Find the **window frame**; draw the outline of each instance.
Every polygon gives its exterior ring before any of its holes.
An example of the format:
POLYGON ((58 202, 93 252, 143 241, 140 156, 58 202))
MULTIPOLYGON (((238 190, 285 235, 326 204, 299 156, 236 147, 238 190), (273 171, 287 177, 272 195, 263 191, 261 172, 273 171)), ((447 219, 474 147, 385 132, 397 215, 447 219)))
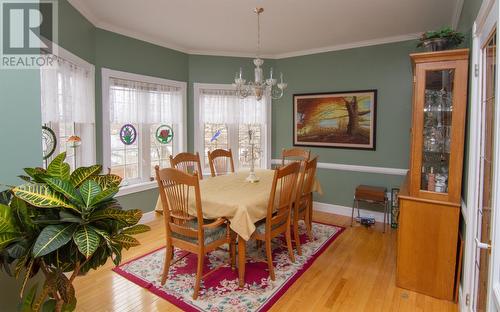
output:
MULTIPOLYGON (((96 103, 95 101, 96 94, 95 85, 96 81, 95 72, 95 65, 74 54, 60 46, 54 42, 52 42, 53 47, 52 54, 74 65, 89 71, 91 79, 90 83, 93 93, 91 97, 95 100, 92 103, 95 107, 96 103)), ((65 142, 61 142, 60 131, 60 122, 49 122, 47 125, 53 130, 58 141, 56 149, 54 154, 46 160, 42 160, 42 167, 46 167, 61 151, 60 144, 65 144, 65 142)), ((97 155, 97 144, 96 121, 93 122, 93 136, 94 138, 92 143, 93 153, 93 157, 92 162, 96 163, 97 155)), ((80 157, 72 164, 69 165, 72 167, 77 167, 82 166, 80 153, 73 154, 80 157)), ((74 124, 74 135, 81 136, 81 132, 80 125, 74 124)), ((40 126, 44 126, 43 121, 40 126)), ((73 171, 76 168, 72 168, 73 171)))
MULTIPOLYGON (((166 85, 180 88, 182 99, 182 125, 176 129, 176 136, 180 136, 178 143, 173 145, 173 154, 187 150, 187 83, 182 81, 178 81, 121 71, 114 70, 106 68, 101 68, 102 100, 102 157, 103 169, 111 168, 111 142, 109 116, 110 112, 109 92, 110 84, 110 78, 114 78, 149 83, 166 85)), ((138 146, 139 152, 139 176, 144 179, 143 172, 147 169, 147 175, 149 175, 151 161, 147 162, 142 159, 146 149, 146 154, 150 161, 150 152, 151 148, 150 139, 150 128, 143 124, 138 128, 138 135, 142 138, 139 142, 138 146)), ((117 196, 121 196, 152 189, 157 187, 157 181, 144 181, 121 187, 117 196)))
MULTIPOLYGON (((200 117, 200 95, 202 90, 222 90, 235 91, 234 87, 230 84, 218 84, 198 83, 194 83, 193 86, 194 121, 193 125, 194 137, 194 146, 195 152, 200 152, 200 158, 203 174, 208 176, 210 173, 204 164, 204 136, 201 135, 204 130, 204 125, 198 122, 200 117)), ((262 145, 265 149, 265 155, 263 158, 263 168, 271 169, 272 143, 272 100, 269 95, 265 95, 266 99, 266 119, 267 123, 263 129, 265 131, 264 136, 265 143, 262 145)), ((233 157, 236 169, 239 169, 239 157, 235 157, 234 153, 239 153, 239 149, 235 149, 232 143, 238 144, 239 136, 238 124, 228 124, 228 143, 233 152, 233 157)))

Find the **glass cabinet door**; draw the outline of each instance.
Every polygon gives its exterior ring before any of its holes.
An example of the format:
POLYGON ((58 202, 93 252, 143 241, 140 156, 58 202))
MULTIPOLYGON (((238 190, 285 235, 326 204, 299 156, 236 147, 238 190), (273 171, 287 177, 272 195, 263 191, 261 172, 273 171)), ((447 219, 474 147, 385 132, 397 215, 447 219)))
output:
POLYGON ((453 91, 454 85, 455 69, 443 69, 439 70, 429 70, 425 72, 425 88, 423 114, 423 137, 422 156, 421 181, 420 185, 421 191, 425 191, 444 194, 448 193, 448 182, 450 166, 450 160, 453 108, 453 91))

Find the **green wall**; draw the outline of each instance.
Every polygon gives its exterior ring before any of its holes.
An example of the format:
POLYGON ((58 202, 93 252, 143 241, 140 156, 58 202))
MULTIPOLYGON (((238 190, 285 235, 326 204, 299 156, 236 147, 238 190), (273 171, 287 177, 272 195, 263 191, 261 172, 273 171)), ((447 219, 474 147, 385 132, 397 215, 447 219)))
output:
MULTIPOLYGON (((284 73, 289 86, 284 98, 273 102, 273 158, 279 157, 280 149, 292 146, 292 99, 294 93, 300 93, 378 89, 377 130, 377 151, 371 151, 313 148, 313 152, 321 157, 319 162, 397 168, 407 168, 408 164, 411 93, 411 70, 408 53, 414 51, 415 42, 404 42, 382 45, 275 60, 266 60, 265 67, 266 73, 271 65, 284 73)), ((102 128, 101 87, 101 67, 188 82, 188 149, 193 151, 193 83, 230 83, 239 66, 243 66, 248 79, 252 78, 252 59, 245 58, 190 55, 96 28, 65 0, 59 0, 60 25, 59 30, 60 46, 94 64, 96 68, 96 133, 100 133, 102 128)), ((354 188, 358 184, 367 183, 394 187, 401 182, 402 177, 396 176, 321 169, 319 174, 326 194, 316 199, 322 202, 346 206, 350 206, 354 188), (338 186, 338 181, 346 181, 338 186)), ((156 190, 119 197, 126 208, 136 207, 149 211, 154 206, 156 190)), ((97 160, 102 163, 102 137, 97 135, 97 160)))
POLYGON ((65 0, 59 0, 58 2, 59 16, 58 14, 59 22, 59 44, 65 49, 85 60, 93 64, 95 63, 95 35, 96 29, 93 24, 89 22, 86 18, 81 15, 81 13, 74 8, 65 0))
MULTIPOLYGON (((101 69, 104 68, 169 79, 181 81, 187 81, 187 73, 188 57, 186 54, 141 41, 104 30, 100 29, 96 29, 95 43, 96 47, 95 53, 96 83, 96 133, 102 133, 102 92, 101 69)), ((118 197, 120 202, 125 208, 137 208, 147 211, 153 210, 155 205, 158 194, 156 188, 148 191, 118 197)), ((102 163, 102 136, 98 135, 96 140, 97 144, 97 158, 98 162, 102 163)))
MULTIPOLYGON (((41 118, 40 99, 40 79, 39 70, 34 69, 28 70, 0 69, 0 140, 2 144, 0 158, 1 167, 0 172, 0 190, 5 190, 5 186, 19 184, 21 180, 17 176, 24 173, 21 168, 41 166, 42 162, 41 158, 40 123, 41 118)), ((21 287, 21 283, 1 272, 0 273, 0 311, 15 311, 19 298, 18 291, 21 287)))
MULTIPOLYGON (((273 103, 273 157, 278 158, 282 148, 290 148, 293 143, 293 94, 321 92, 330 92, 374 89, 378 89, 376 151, 371 151, 325 148, 312 148, 312 152, 320 157, 318 162, 408 169, 409 149, 409 133, 411 116, 412 71, 408 54, 415 51, 415 41, 402 42, 282 59, 277 61, 278 69, 285 73, 288 84, 287 92, 283 98, 273 103)), ((355 187, 359 184, 372 184, 391 188, 399 185, 404 177, 387 175, 320 169, 319 176, 325 192, 324 196, 317 196, 315 200, 322 202, 345 206, 351 206, 355 187)))
MULTIPOLYGON (((188 81, 188 58, 186 54, 104 30, 95 27, 65 0, 59 0, 59 45, 76 55, 95 65, 96 125, 97 161, 102 164, 102 138, 100 134, 102 130, 102 104, 101 69, 105 68, 175 80, 182 81, 188 81)), ((139 208, 145 211, 151 211, 156 203, 157 191, 154 189, 147 191, 119 197, 120 203, 127 208, 139 208)))
MULTIPOLYGON (((247 81, 253 79, 254 68, 252 58, 211 56, 195 55, 189 55, 188 74, 189 72, 188 97, 188 148, 190 151, 194 151, 194 135, 191 130, 194 129, 194 103, 193 87, 194 83, 232 84, 235 74, 241 67, 243 70, 243 76, 247 81)), ((265 59, 263 68, 266 77, 269 73, 270 67, 276 67, 276 61, 265 59)))
MULTIPOLYGON (((4 189, 3 185, 13 185, 21 183, 17 176, 23 173, 21 168, 41 166, 42 162, 41 157, 40 122, 41 118, 40 101, 40 79, 38 70, 0 70, 0 141, 2 145, 0 156, 1 169, 0 174, 0 189, 4 189)), ((14 311, 18 301, 18 290, 21 286, 13 277, 9 277, 4 273, 0 273, 0 311, 14 311)))
MULTIPOLYGON (((314 148, 313 153, 320 155, 320 162, 398 168, 408 168, 410 110, 411 104, 411 70, 408 54, 414 50, 415 42, 397 43, 276 60, 266 60, 264 68, 267 73, 271 65, 284 73, 289 86, 284 98, 273 103, 273 158, 278 157, 281 149, 292 145, 292 95, 296 93, 340 91, 367 89, 378 89, 377 151, 364 151, 314 148)), ((239 67, 243 67, 247 79, 251 79, 253 72, 252 60, 248 58, 189 55, 93 27, 86 19, 65 0, 60 0, 60 22, 60 45, 96 65, 96 133, 100 133, 102 128, 101 89, 100 68, 106 68, 188 82, 188 150, 194 150, 193 119, 193 83, 230 83, 239 67)), ((402 177, 398 176, 327 170, 321 169, 319 175, 326 194, 315 200, 338 205, 350 206, 354 188, 357 184, 366 183, 392 187, 400 184, 402 177)), ((157 192, 152 190, 120 197, 122 204, 128 208, 136 207, 148 211, 154 206, 157 192)), ((102 163, 102 137, 97 135, 97 160, 102 163)))

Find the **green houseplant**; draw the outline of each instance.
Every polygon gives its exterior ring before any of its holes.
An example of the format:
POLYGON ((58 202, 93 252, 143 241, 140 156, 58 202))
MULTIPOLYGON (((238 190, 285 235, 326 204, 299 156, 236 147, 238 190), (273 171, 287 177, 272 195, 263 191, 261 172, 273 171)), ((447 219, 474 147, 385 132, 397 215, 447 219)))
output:
POLYGON ((141 210, 124 210, 113 197, 118 193, 121 177, 111 174, 100 174, 103 168, 99 165, 78 168, 70 174, 70 166, 64 162, 67 154, 61 153, 49 164, 46 170, 41 168, 25 168, 26 176, 20 176, 26 182, 3 193, 0 197, 0 268, 17 278, 23 277, 23 285, 20 292, 23 299, 20 305, 21 311, 71 311, 75 309, 76 303, 75 291, 72 283, 76 277, 105 264, 109 258, 117 265, 121 262, 121 251, 140 244, 132 235, 148 231, 149 227, 138 223, 143 214, 141 210), (29 292, 25 292, 26 282, 40 271, 43 275, 44 281, 40 291, 35 285, 29 292))
POLYGON ((439 51, 449 49, 456 47, 461 44, 464 40, 464 36, 462 33, 454 31, 451 27, 445 27, 436 31, 428 31, 422 34, 418 41, 420 41, 417 47, 423 47, 429 51, 439 51))

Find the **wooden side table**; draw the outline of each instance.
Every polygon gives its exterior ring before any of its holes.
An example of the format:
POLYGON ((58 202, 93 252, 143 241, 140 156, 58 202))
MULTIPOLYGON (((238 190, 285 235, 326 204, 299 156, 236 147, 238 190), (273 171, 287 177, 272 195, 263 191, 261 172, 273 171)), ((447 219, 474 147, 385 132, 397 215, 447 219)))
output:
POLYGON ((364 185, 360 185, 356 187, 353 203, 351 219, 351 226, 353 225, 354 217, 354 213, 355 207, 357 210, 358 218, 360 217, 360 213, 359 204, 360 201, 373 204, 383 205, 384 209, 384 220, 383 231, 385 234, 386 227, 386 223, 388 211, 388 200, 386 195, 387 189, 383 187, 372 186, 364 185))

